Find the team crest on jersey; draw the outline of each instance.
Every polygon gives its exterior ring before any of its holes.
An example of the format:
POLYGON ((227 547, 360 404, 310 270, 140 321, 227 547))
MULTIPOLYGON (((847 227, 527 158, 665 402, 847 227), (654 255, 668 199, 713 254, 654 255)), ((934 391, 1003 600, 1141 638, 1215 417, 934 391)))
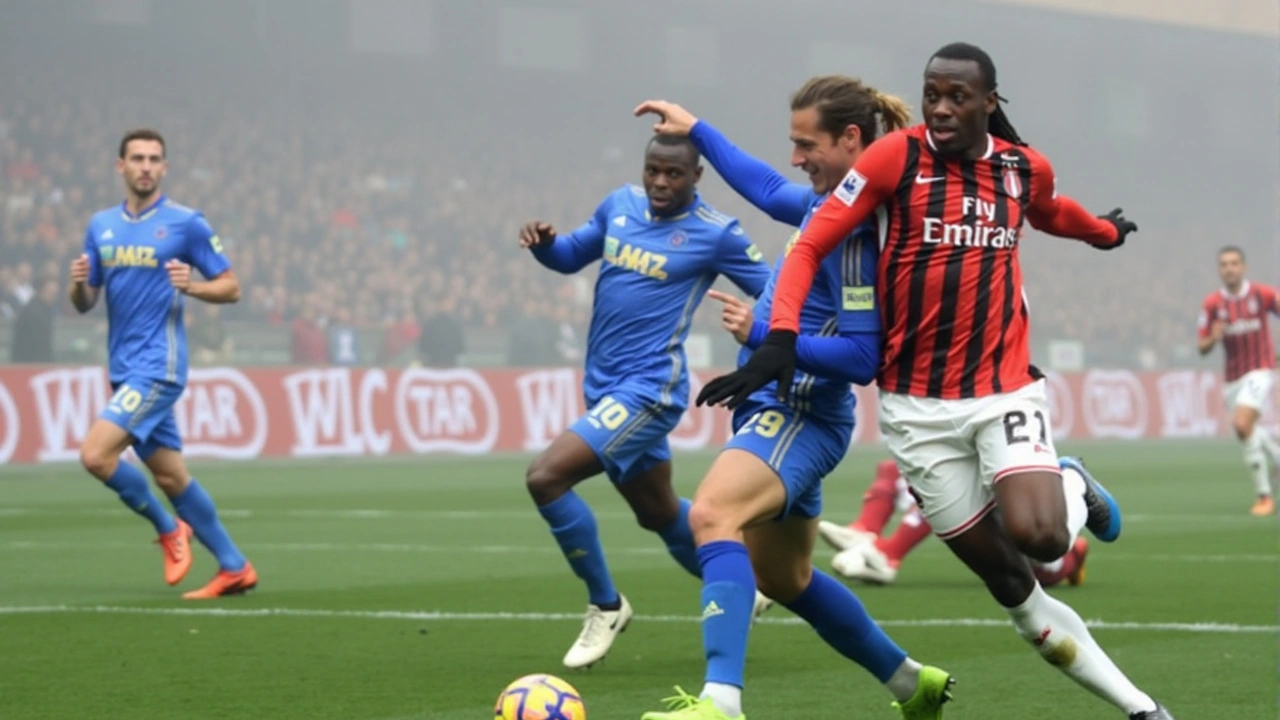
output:
POLYGON ((1018 198, 1022 196, 1022 186, 1017 170, 1012 168, 1006 167, 1003 171, 1003 186, 1006 193, 1009 197, 1018 198))
POLYGON ((155 234, 155 238, 158 240, 163 240, 167 235, 167 229, 163 226, 161 226, 156 229, 155 234))
POLYGON ((1256 315, 1258 312, 1258 307, 1256 297, 1250 296, 1247 301, 1247 312, 1252 315, 1256 315))
POLYGON ((669 237, 668 242, 672 247, 680 247, 686 244, 687 240, 687 236, 681 231, 677 230, 669 237))

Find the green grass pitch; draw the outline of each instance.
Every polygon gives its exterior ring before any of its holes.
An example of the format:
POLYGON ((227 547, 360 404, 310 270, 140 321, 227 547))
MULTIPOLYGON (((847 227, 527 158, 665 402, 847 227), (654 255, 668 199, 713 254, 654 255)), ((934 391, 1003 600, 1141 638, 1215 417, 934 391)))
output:
MULTIPOLYGON (((564 672, 558 661, 576 634, 585 599, 521 485, 526 458, 505 458, 195 464, 195 471, 220 505, 227 526, 260 571, 262 585, 250 596, 203 603, 183 602, 178 594, 206 582, 216 567, 201 547, 191 576, 177 589, 165 587, 149 528, 77 468, 4 469, 0 474, 0 719, 243 718, 365 720, 465 720, 488 717, 499 689, 520 674, 543 671, 564 676, 583 693, 591 720, 634 720, 680 685, 694 692, 701 686, 701 636, 697 622, 699 586, 666 556, 659 541, 636 527, 605 480, 591 481, 581 491, 598 512, 611 567, 639 616, 603 665, 586 672, 564 672)), ((1086 585, 1052 590, 1095 624, 1096 637, 1138 684, 1169 705, 1181 720, 1275 718, 1277 705, 1277 598, 1280 593, 1276 520, 1249 517, 1250 487, 1234 443, 1189 443, 1075 445, 1122 502, 1128 521, 1118 544, 1092 544, 1086 585)), ((1122 717, 1038 659, 975 580, 934 540, 909 559, 893 588, 857 588, 872 613, 914 657, 952 671, 960 681, 946 717, 958 720, 1122 717)), ((887 694, 866 673, 840 658, 782 608, 753 629, 748 660, 747 715, 753 719, 895 718, 887 694)), ((848 520, 882 452, 858 449, 826 484, 828 518, 848 520)), ((678 487, 690 494, 711 455, 677 457, 678 487)))

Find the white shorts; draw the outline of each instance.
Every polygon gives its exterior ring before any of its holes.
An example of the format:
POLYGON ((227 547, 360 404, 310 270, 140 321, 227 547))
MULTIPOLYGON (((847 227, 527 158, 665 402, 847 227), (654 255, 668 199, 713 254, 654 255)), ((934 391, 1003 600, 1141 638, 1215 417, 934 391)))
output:
POLYGON ((960 535, 983 518, 995 505, 993 485, 1010 474, 1033 471, 1060 473, 1052 432, 1045 380, 1038 380, 1016 391, 979 398, 947 400, 911 396, 881 391, 879 418, 881 433, 935 534, 944 539, 960 535))
POLYGON ((1256 410, 1261 413, 1267 405, 1274 385, 1275 377, 1274 372, 1269 369, 1257 369, 1249 372, 1232 382, 1227 384, 1224 389, 1224 398, 1229 410, 1233 411, 1238 407, 1248 407, 1256 410))

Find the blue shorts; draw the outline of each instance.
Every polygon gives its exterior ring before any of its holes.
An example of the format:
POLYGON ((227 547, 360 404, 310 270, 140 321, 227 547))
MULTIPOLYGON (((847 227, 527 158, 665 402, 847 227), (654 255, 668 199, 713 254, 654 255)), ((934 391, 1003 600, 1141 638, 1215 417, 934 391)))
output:
POLYGON ((113 395, 99 417, 124 429, 134 438, 133 447, 141 459, 145 460, 159 448, 167 448, 180 451, 182 446, 173 407, 184 391, 184 387, 178 384, 135 377, 128 377, 123 382, 112 382, 113 395))
POLYGON ((584 440, 598 458, 610 479, 617 484, 625 483, 640 474, 672 458, 667 437, 679 423, 684 411, 680 408, 663 405, 627 388, 618 388, 598 398, 586 397, 586 404, 590 409, 587 414, 577 420, 569 429, 584 440))
POLYGON ((749 402, 735 410, 733 421, 734 434, 725 447, 746 451, 761 459, 779 476, 786 490, 786 504, 777 519, 791 515, 806 518, 818 518, 822 511, 822 480, 836 468, 846 454, 852 440, 853 422, 833 422, 816 418, 777 402, 749 402))

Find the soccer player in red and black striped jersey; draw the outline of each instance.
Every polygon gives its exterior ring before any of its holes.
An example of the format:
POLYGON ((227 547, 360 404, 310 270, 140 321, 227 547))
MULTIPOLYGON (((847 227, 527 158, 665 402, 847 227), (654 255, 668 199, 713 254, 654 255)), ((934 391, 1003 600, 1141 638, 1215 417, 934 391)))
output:
POLYGON ((1218 268, 1223 287, 1205 297, 1198 321, 1199 353, 1206 356, 1221 341, 1225 357, 1224 396, 1232 418, 1232 426, 1243 445, 1245 463, 1252 475, 1258 496, 1251 513, 1256 516, 1269 516, 1276 513, 1267 461, 1268 454, 1273 466, 1280 466, 1280 447, 1268 431, 1257 423, 1274 386, 1275 356, 1268 325, 1268 314, 1280 314, 1280 295, 1275 288, 1247 281, 1244 252, 1239 247, 1227 246, 1218 253, 1218 268))
POLYGON ((795 339, 800 308, 821 262, 853 228, 879 212, 883 228, 877 294, 886 339, 879 378, 881 432, 934 531, 982 580, 1011 617, 1019 633, 1053 665, 1136 720, 1170 720, 1168 712, 1130 682, 1099 647, 1074 609, 1044 593, 1023 556, 1050 563, 1064 556, 1084 525, 1103 542, 1114 541, 1120 532, 1120 508, 1080 463, 1059 464, 1049 424, 1049 408, 1043 378, 1030 366, 1027 312, 1017 254, 1025 223, 1050 234, 1078 239, 1103 250, 1118 247, 1136 227, 1116 210, 1099 219, 1059 192, 1049 161, 1022 142, 1000 106, 995 67, 986 51, 958 42, 936 52, 925 70, 922 112, 926 124, 892 133, 871 144, 807 225, 778 276, 768 338, 738 370, 705 385, 698 403, 738 405, 753 391, 776 379, 784 393, 795 371, 795 339))

